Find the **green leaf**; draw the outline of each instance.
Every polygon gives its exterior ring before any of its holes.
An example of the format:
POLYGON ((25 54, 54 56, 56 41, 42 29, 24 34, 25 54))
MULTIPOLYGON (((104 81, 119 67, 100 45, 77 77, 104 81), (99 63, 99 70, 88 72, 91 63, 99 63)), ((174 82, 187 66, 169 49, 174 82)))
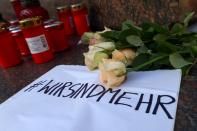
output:
POLYGON ((120 42, 121 41, 119 41, 115 43, 115 48, 119 50, 122 49, 128 48, 132 48, 133 46, 129 44, 120 42))
POLYGON ((122 23, 122 31, 129 29, 136 30, 134 31, 139 31, 139 32, 143 30, 139 27, 134 25, 132 21, 130 20, 128 20, 122 23))
POLYGON ((144 32, 141 37, 141 38, 145 43, 148 42, 152 42, 154 40, 152 40, 155 34, 156 33, 150 32, 144 32))
POLYGON ((101 36, 107 39, 114 40, 112 41, 117 41, 119 39, 120 31, 106 31, 108 32, 101 33, 101 36))
POLYGON ((153 40, 158 42, 161 41, 165 41, 167 38, 167 36, 163 34, 158 34, 154 36, 153 40))
POLYGON ((171 43, 170 43, 166 41, 157 41, 156 43, 157 47, 156 45, 156 51, 158 52, 167 54, 172 53, 178 51, 179 48, 171 43))
POLYGON ((126 38, 131 35, 138 35, 138 32, 137 32, 133 30, 129 29, 127 30, 121 31, 120 35, 119 36, 119 41, 121 41, 123 43, 127 43, 128 45, 126 38))
POLYGON ((141 37, 143 41, 152 41, 152 40, 156 33, 155 32, 153 28, 151 27, 147 30, 142 32, 142 33, 141 37))
POLYGON ((122 30, 125 30, 130 29, 133 24, 134 23, 130 20, 126 20, 126 21, 122 23, 122 30))
POLYGON ((178 53, 174 53, 169 56, 169 60, 172 66, 177 69, 180 69, 184 67, 192 64, 192 63, 187 61, 178 53))
POLYGON ((141 47, 137 49, 137 53, 141 54, 144 53, 151 53, 149 49, 144 45, 142 46, 141 47))
POLYGON ((143 31, 146 31, 150 29, 151 27, 153 32, 154 30, 151 25, 150 22, 144 22, 141 24, 141 29, 142 27, 143 31))
POLYGON ((156 23, 147 23, 146 26, 149 24, 150 27, 154 28, 154 29, 156 32, 165 34, 169 33, 168 27, 166 26, 160 25, 156 23))
POLYGON ((178 38, 184 43, 191 43, 191 41, 194 45, 196 43, 197 39, 194 35, 182 35, 178 38))
MULTIPOLYGON (((133 61, 132 63, 132 67, 135 68, 136 68, 140 65, 144 64, 145 62, 149 61, 150 55, 151 54, 143 53, 141 54, 140 54, 137 56, 136 57, 133 61)), ((149 66, 145 66, 142 68, 141 69, 145 70, 149 68, 149 66)))
POLYGON ((187 27, 189 23, 193 16, 194 16, 195 12, 192 12, 188 14, 185 18, 183 22, 185 27, 187 27))
POLYGON ((142 70, 146 70, 154 63, 163 59, 167 57, 168 55, 163 54, 163 55, 161 54, 152 58, 148 55, 146 54, 142 54, 138 56, 134 59, 132 66, 134 67, 130 69, 127 70, 130 71, 135 71, 142 70))
POLYGON ((134 46, 137 47, 144 45, 143 44, 143 42, 139 36, 131 35, 126 38, 126 39, 129 44, 134 46))
POLYGON ((197 57, 197 45, 193 46, 191 46, 191 51, 193 56, 196 57, 197 57))
POLYGON ((180 23, 176 23, 176 25, 175 23, 171 30, 171 33, 174 34, 180 34, 184 32, 185 31, 185 27, 181 24, 180 23))
MULTIPOLYGON (((172 67, 170 65, 169 59, 167 54, 166 57, 162 59, 158 60, 153 63, 152 62, 151 70, 162 69, 171 69, 172 67)), ((164 54, 155 54, 153 55, 152 55, 151 59, 157 58, 158 57, 164 54)))
POLYGON ((191 40, 193 41, 183 42, 182 45, 185 46, 190 46, 188 47, 192 46, 196 46, 197 45, 197 41, 195 40, 191 40))
POLYGON ((167 57, 164 59, 162 59, 158 61, 155 63, 154 64, 165 66, 169 66, 170 65, 169 58, 167 57))

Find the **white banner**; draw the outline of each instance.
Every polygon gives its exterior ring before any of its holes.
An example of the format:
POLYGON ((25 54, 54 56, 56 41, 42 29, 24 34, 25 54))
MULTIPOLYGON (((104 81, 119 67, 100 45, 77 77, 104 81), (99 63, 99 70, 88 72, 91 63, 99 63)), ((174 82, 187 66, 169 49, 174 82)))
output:
POLYGON ((62 65, 56 67, 23 89, 18 93, 2 104, 0 106, 0 131, 173 131, 176 114, 177 105, 181 79, 181 70, 162 70, 142 72, 137 72, 129 73, 127 80, 121 87, 114 89, 107 89, 99 83, 99 75, 97 71, 91 72, 87 70, 85 66, 68 66, 62 65))

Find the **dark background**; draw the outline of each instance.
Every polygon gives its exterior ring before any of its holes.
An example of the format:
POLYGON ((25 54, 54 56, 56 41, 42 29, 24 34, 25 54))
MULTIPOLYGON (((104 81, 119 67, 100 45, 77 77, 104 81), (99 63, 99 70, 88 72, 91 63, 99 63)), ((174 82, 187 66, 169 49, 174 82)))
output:
MULTIPOLYGON (((170 23, 179 20, 180 17, 185 13, 189 11, 197 11, 197 0, 83 0, 81 1, 85 2, 89 10, 90 21, 91 25, 94 29, 100 29, 104 26, 112 27, 116 28, 120 26, 120 22, 121 23, 125 20, 129 19, 133 20, 136 24, 140 24, 142 22, 147 20, 155 22, 164 23, 170 23)), ((49 11, 51 18, 56 17, 56 12, 55 8, 58 6, 66 4, 70 2, 71 3, 76 3, 80 1, 81 0, 40 0, 43 7, 44 7, 49 11)), ((15 19, 15 16, 11 5, 9 0, 0 0, 0 11, 6 19, 10 20, 15 19)))

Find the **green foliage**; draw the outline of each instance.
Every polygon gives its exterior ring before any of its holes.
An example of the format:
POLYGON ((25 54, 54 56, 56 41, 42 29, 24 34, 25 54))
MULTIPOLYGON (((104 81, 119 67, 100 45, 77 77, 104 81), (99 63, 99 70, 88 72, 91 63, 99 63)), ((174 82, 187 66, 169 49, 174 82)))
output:
POLYGON ((183 73, 188 73, 191 67, 196 60, 197 52, 197 33, 192 33, 187 31, 187 27, 194 14, 193 12, 188 14, 183 21, 176 23, 170 28, 165 25, 160 25, 156 23, 146 22, 139 26, 135 26, 132 22, 128 20, 122 23, 122 30, 114 30, 106 32, 101 35, 107 39, 115 42, 116 49, 133 48, 138 54, 131 65, 129 66, 128 71, 148 70, 161 69, 171 69, 173 68, 178 69, 182 69, 183 73))
POLYGON ((174 34, 180 34, 180 36, 182 32, 183 34, 186 28, 182 25, 183 24, 178 23, 174 24, 174 25, 171 30, 171 33, 174 34))
POLYGON ((135 47, 138 47, 143 46, 143 42, 139 36, 133 35, 129 35, 131 36, 126 37, 127 42, 131 45, 135 47))
POLYGON ((190 21, 194 15, 196 13, 192 12, 188 14, 185 18, 183 22, 185 27, 187 27, 190 21))
POLYGON ((169 60, 171 64, 174 68, 179 69, 192 64, 191 62, 187 61, 178 53, 174 53, 169 56, 169 60))
POLYGON ((101 34, 101 36, 108 39, 108 40, 117 41, 118 41, 120 33, 120 31, 116 31, 114 30, 112 31, 108 31, 101 34))

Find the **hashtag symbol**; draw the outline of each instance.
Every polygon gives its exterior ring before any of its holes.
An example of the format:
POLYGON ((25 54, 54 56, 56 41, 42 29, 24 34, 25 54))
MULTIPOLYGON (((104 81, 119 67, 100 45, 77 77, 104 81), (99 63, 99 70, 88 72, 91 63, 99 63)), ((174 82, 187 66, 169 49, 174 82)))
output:
POLYGON ((45 81, 41 81, 37 83, 32 85, 23 92, 29 92, 33 90, 35 88, 39 86, 44 84, 46 81, 45 79, 45 81))

